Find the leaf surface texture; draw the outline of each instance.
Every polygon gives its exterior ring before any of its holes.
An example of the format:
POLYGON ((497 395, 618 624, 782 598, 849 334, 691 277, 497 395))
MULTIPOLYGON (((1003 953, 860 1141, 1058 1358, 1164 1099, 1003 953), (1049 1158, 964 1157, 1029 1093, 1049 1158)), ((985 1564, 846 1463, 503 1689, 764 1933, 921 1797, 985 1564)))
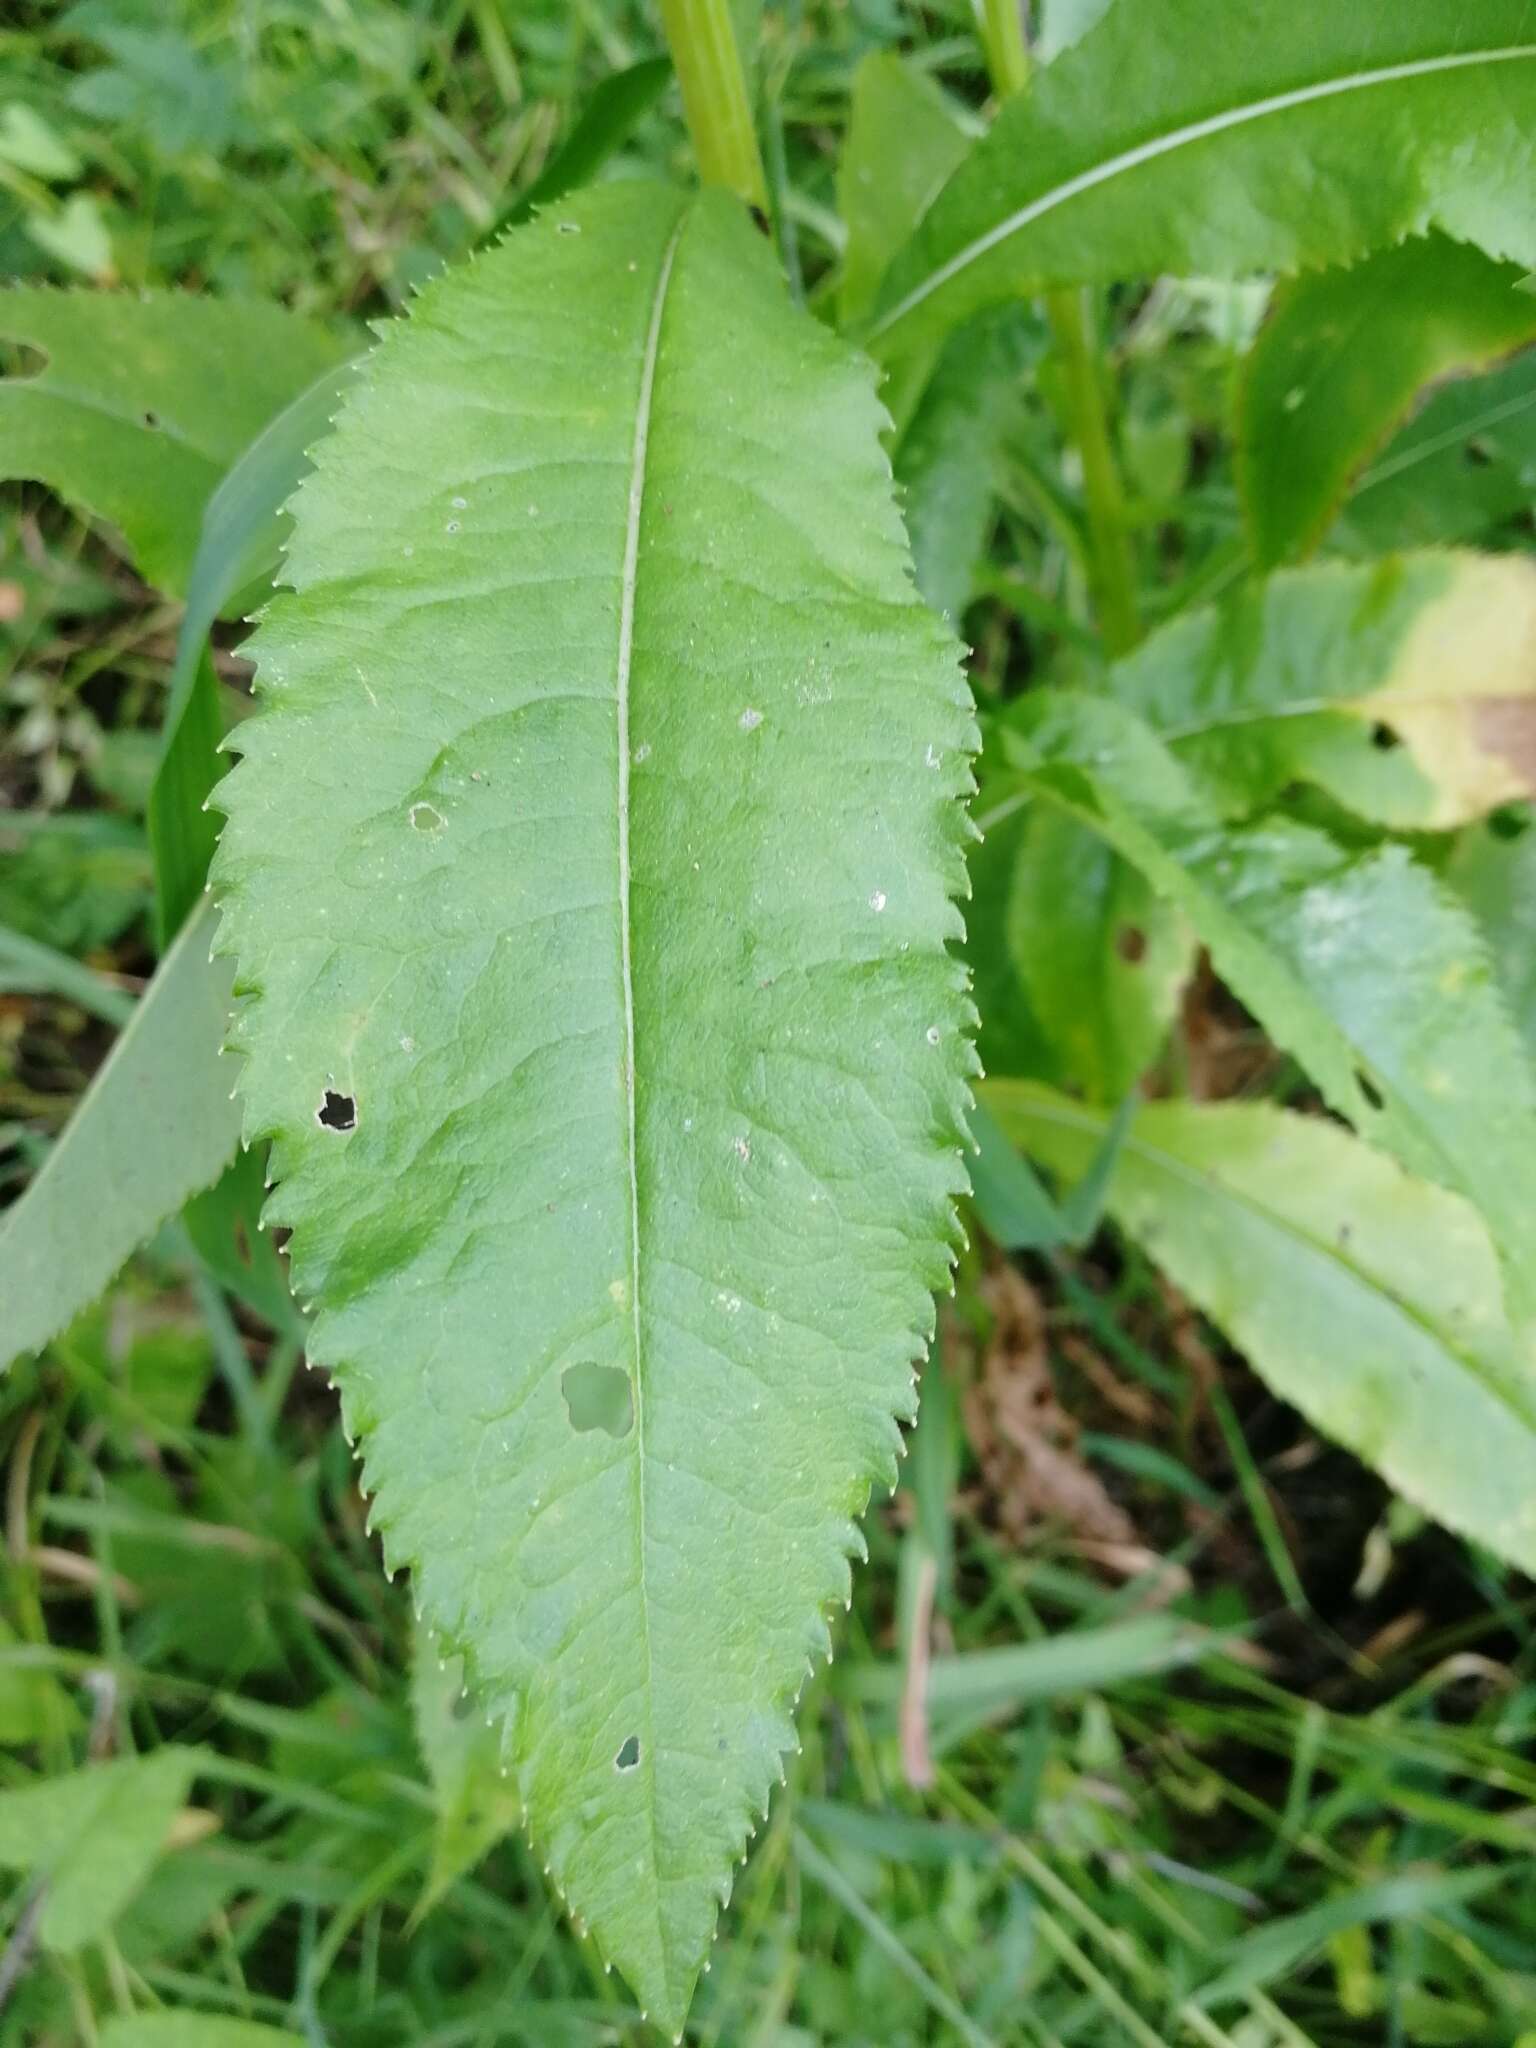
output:
POLYGON ((870 1482, 888 1479, 950 1251, 971 1054, 956 908, 974 722, 952 644, 913 589, 868 366, 788 304, 767 249, 734 201, 624 182, 570 200, 428 293, 375 357, 298 495, 288 579, 255 643, 266 713, 242 727, 216 878, 247 1004, 237 1021, 250 1135, 270 1135, 297 1297, 316 1306, 310 1353, 338 1375, 390 1561, 411 1565, 424 1618, 496 1717, 532 1833, 568 1903, 662 2024, 679 2027, 729 1876, 793 1739, 789 1710, 847 1583, 870 1482))

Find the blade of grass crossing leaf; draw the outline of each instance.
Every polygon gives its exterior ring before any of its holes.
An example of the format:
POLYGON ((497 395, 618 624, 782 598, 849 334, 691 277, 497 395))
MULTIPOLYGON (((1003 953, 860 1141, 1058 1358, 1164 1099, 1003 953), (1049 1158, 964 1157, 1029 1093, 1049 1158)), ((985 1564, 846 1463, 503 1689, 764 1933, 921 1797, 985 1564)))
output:
POLYGON ((193 1193, 213 1182, 237 1149, 240 1119, 232 1097, 235 1063, 219 1056, 229 1016, 230 963, 208 961, 214 921, 211 905, 182 929, 35 1180, 0 1224, 0 1300, 5 1309, 0 1364, 42 1345, 103 1289, 129 1254, 193 1193))

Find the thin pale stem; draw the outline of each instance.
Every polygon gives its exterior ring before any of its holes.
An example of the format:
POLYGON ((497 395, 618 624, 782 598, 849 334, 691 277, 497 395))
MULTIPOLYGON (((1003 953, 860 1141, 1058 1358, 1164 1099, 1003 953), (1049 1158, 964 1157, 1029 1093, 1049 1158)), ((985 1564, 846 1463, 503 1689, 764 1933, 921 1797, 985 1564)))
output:
POLYGON ((662 0, 661 12, 703 184, 729 188, 766 216, 768 192, 745 75, 728 0, 662 0))

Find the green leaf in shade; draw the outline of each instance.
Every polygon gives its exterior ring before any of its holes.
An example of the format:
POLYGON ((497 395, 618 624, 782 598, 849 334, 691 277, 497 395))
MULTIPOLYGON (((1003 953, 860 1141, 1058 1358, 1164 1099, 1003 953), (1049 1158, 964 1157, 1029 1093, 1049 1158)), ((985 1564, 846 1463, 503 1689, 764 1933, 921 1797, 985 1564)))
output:
POLYGON ((609 74, 598 82, 565 139, 542 170, 497 223, 497 232, 529 220, 537 210, 589 182, 616 151, 622 148, 664 92, 674 73, 669 57, 655 57, 609 74))
POLYGON ((1345 262, 1431 225, 1530 267, 1536 260, 1536 222, 1521 193, 1536 156, 1536 37, 1525 0, 1398 0, 1390 8, 1298 0, 1283 7, 1233 6, 1230 0, 1116 0, 1099 23, 1009 102, 930 207, 883 281, 869 335, 884 356, 897 354, 984 306, 1044 288, 1168 273, 1226 278, 1345 262))
POLYGON ((849 326, 869 314, 881 279, 896 252, 910 236, 925 209, 968 152, 974 132, 934 82, 895 53, 878 52, 863 59, 853 78, 847 137, 838 171, 838 203, 847 234, 838 298, 840 323, 849 326))
POLYGON ((145 1756, 86 1766, 58 1777, 0 1790, 0 1867, 47 1883, 39 1928, 42 1941, 51 1949, 69 1954, 100 1938, 137 1893, 165 1849, 168 1832, 184 1802, 199 1760, 197 1750, 167 1744, 145 1756))
POLYGON ((1160 897, 1145 875, 1091 829, 1059 811, 1034 802, 1016 822, 1006 815, 998 821, 1008 848, 997 870, 977 868, 976 897, 997 886, 1003 893, 999 931, 984 917, 972 955, 1001 946, 983 966, 978 956, 978 986, 988 990, 1001 970, 1016 986, 1001 1002, 996 1025, 984 1001, 980 1047, 984 1064, 1080 1088, 1096 1101, 1117 1101, 1158 1059, 1196 953, 1193 934, 1179 910, 1160 897))
POLYGON ((147 906, 151 863, 138 822, 104 810, 65 811, 10 811, 0 814, 0 924, 68 953, 81 954, 110 943, 135 922, 147 906))
POLYGON ((432 1785, 438 1815, 432 1865, 416 1916, 428 1912, 459 1877, 479 1864, 495 1843, 520 1825, 522 1815, 516 1792, 503 1764, 501 1730, 488 1725, 484 1710, 466 1689, 467 1679, 461 1658, 441 1658, 426 1629, 418 1627, 413 1656, 411 1690, 417 1739, 432 1785))
POLYGON ((289 524, 286 505, 309 467, 309 449, 324 436, 356 369, 353 363, 332 364, 263 428, 216 488, 205 509, 173 666, 159 761, 146 813, 156 872, 157 923, 162 947, 169 943, 203 889, 219 828, 205 801, 219 778, 224 719, 207 637, 216 621, 241 594, 258 584, 264 597, 279 563, 289 524))
POLYGON ((1332 535, 1334 545, 1373 554, 1442 543, 1490 539, 1505 525, 1528 514, 1536 481, 1536 348, 1491 373, 1450 381, 1430 396, 1413 421, 1400 431, 1362 476, 1332 535))
POLYGON ((117 528, 142 576, 176 595, 187 589, 203 508, 227 467, 263 426, 341 353, 335 337, 276 306, 171 293, 102 293, 17 287, 0 293, 0 340, 23 344, 44 358, 35 373, 0 376, 0 476, 41 481, 77 508, 117 528))
MULTIPOLYGON (((1527 1571, 1536 1563, 1536 1355, 1505 1319, 1497 1258, 1476 1210, 1457 1195, 1413 1178, 1392 1161, 1330 1122, 1264 1105, 1161 1103, 1140 1109, 1126 1137, 1107 1197, 1110 1214, 1217 1325, 1276 1393, 1382 1473, 1405 1498, 1527 1571)), ((981 1088, 984 1105, 1027 1154, 1061 1174, 1079 1175, 1104 1138, 1106 1116, 1036 1085, 997 1078, 981 1088)))
POLYGON ((1224 827, 1181 780, 1178 764, 1123 706, 1085 695, 1041 690, 1028 701, 1030 729, 1007 736, 1028 787, 1099 832, 1188 917, 1224 980, 1274 1040, 1307 1070, 1331 1107, 1415 1172, 1468 1195, 1486 1219, 1502 1254, 1512 1301, 1523 1318, 1536 1310, 1536 1276, 1529 1253, 1536 1227, 1536 1081, 1497 987, 1476 925, 1457 899, 1400 845, 1354 853, 1316 830, 1279 818, 1246 828, 1224 827))
POLYGON ((1453 373, 1487 368, 1536 338, 1536 297, 1519 290, 1521 266, 1495 262, 1477 249, 1433 233, 1378 252, 1353 266, 1312 272, 1282 285, 1242 373, 1237 422, 1239 479, 1253 554, 1263 567, 1311 551, 1322 538, 1352 483, 1430 383, 1453 373))
POLYGON ((250 2021, 214 2013, 160 2011, 108 2018, 99 2032, 99 2048, 306 2048, 301 2037, 290 2032, 250 2021))
POLYGON ((893 458, 919 589, 930 605, 957 626, 972 593, 974 569, 985 551, 1003 466, 1008 426, 1021 410, 1026 371, 1040 359, 1044 331, 1020 306, 978 316, 947 339, 899 441, 893 458))
POLYGON ((287 578, 253 644, 266 711, 242 725, 215 876, 246 1001, 236 1021, 249 1138, 268 1136, 297 1297, 315 1308, 309 1352, 338 1377, 390 1563, 409 1563, 426 1622, 500 1724, 513 1783, 561 1893, 663 2026, 680 2027, 734 1865, 780 1771, 793 1701, 843 1599, 870 1484, 888 1482, 956 1226, 973 1018, 955 957, 974 720, 953 644, 913 589, 868 365, 787 300, 770 251, 735 200, 625 180, 567 200, 431 289, 374 355, 297 497, 287 578))
POLYGON ((239 1150, 214 1185, 194 1196, 184 1205, 183 1220, 194 1247, 220 1285, 275 1328, 293 1331, 298 1327, 297 1312, 288 1289, 283 1260, 259 1222, 265 1199, 266 1148, 239 1150))
POLYGON ((1362 566, 1330 564, 1283 572, 1244 588, 1223 606, 1181 616, 1114 669, 1110 685, 1176 752, 1211 803, 1230 815, 1264 808, 1292 781, 1311 781, 1361 816, 1401 829, 1444 830, 1536 791, 1536 565, 1520 557, 1427 551, 1362 566))
POLYGON ((1532 1058, 1536 1060, 1536 813, 1529 806, 1499 815, 1462 833, 1445 870, 1445 880, 1474 915, 1491 956, 1495 973, 1532 1058))
POLYGON ((0 1346, 0 1368, 21 1352, 38 1349, 104 1288, 130 1253, 192 1194, 213 1182, 237 1149, 239 1110, 230 1098, 238 1064, 218 1057, 229 1012, 230 964, 207 957, 214 924, 211 908, 189 921, 152 980, 37 1177, 0 1223, 0 1299, 5 1311, 0 1346))

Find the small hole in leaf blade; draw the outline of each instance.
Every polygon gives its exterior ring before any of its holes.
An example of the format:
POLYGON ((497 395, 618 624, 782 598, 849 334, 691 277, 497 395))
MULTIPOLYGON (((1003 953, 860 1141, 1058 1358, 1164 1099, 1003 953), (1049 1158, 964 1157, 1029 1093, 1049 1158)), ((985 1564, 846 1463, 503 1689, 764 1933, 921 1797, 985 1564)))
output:
POLYGON ((337 1132, 346 1132, 355 1128, 357 1120, 355 1099, 349 1095, 327 1088, 316 1114, 317 1121, 323 1128, 337 1132))
POLYGON ((638 1735, 630 1734, 620 1748, 615 1759, 615 1767, 620 1771, 627 1771, 636 1767, 640 1759, 640 1747, 638 1735))
POLYGON ((634 1419, 633 1392, 628 1374, 616 1367, 583 1361, 566 1368, 561 1377, 562 1392, 572 1428, 580 1434, 600 1429, 616 1440, 630 1433, 634 1419))

